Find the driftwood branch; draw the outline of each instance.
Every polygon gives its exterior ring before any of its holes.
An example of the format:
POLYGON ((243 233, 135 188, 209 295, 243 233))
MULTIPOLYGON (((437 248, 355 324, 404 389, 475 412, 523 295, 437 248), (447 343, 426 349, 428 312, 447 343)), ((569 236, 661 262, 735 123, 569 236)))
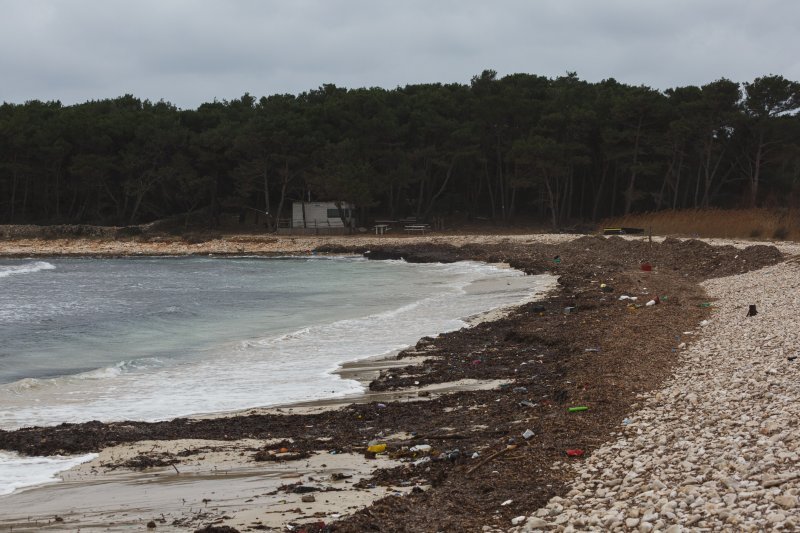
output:
POLYGON ((477 469, 498 457, 504 454, 517 448, 517 445, 507 445, 506 447, 488 456, 477 464, 470 468, 467 472, 468 475, 473 473, 477 469))

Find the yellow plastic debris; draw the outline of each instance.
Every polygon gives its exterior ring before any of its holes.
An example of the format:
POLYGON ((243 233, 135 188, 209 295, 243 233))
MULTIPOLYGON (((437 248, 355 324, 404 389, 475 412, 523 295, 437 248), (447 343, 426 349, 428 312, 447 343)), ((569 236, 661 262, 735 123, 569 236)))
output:
POLYGON ((386 444, 374 444, 376 445, 372 445, 368 446, 367 451, 373 453, 382 453, 386 451, 386 444))

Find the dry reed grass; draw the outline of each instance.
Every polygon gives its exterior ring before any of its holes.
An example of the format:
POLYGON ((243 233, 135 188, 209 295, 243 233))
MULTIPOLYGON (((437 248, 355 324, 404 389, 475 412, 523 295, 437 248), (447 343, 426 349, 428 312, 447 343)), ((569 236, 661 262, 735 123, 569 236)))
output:
POLYGON ((759 208, 753 209, 721 210, 721 209, 664 211, 629 215, 604 220, 601 224, 601 229, 607 227, 628 227, 651 228, 654 235, 665 235, 717 238, 728 238, 766 240, 789 240, 800 241, 800 212, 787 209, 771 209, 759 208))

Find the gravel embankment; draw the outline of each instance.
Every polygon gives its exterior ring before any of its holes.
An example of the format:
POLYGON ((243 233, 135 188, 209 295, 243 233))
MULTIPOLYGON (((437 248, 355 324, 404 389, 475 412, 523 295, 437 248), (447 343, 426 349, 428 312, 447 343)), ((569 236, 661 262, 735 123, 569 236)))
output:
POLYGON ((800 264, 795 260, 736 276, 709 280, 702 284, 713 299, 713 317, 696 331, 698 339, 682 351, 683 363, 662 390, 648 394, 631 407, 629 418, 622 421, 616 439, 600 448, 585 460, 553 466, 574 469, 575 478, 565 498, 553 497, 546 506, 515 522, 521 524, 510 531, 548 531, 623 530, 634 531, 729 530, 744 531, 777 530, 793 531, 800 528, 800 401, 800 320, 800 264), (757 304, 758 315, 747 318, 748 304, 757 304))

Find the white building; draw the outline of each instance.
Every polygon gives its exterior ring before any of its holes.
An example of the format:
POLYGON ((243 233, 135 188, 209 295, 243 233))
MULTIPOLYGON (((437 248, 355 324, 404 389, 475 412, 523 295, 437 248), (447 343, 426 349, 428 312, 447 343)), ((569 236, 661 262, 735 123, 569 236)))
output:
POLYGON ((319 230, 337 229, 341 231, 351 228, 354 220, 354 207, 345 202, 293 202, 291 225, 292 229, 319 230))

